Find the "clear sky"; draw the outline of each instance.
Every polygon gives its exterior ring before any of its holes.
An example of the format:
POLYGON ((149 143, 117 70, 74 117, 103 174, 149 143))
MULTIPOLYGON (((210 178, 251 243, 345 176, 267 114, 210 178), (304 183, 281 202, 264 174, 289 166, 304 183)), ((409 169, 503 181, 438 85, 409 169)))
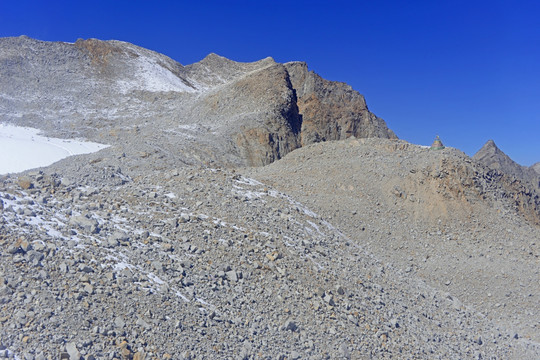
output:
POLYGON ((446 146, 457 147, 472 156, 488 139, 493 139, 500 148, 517 162, 527 166, 540 161, 540 0, 442 1, 293 1, 193 1, 100 1, 49 1, 0 0, 0 37, 26 35, 40 40, 73 42, 78 38, 116 39, 130 42, 165 54, 185 65, 198 61, 211 52, 239 61, 253 61, 269 56, 280 62, 299 60, 307 62, 310 68, 327 79, 346 82, 365 96, 370 110, 384 119, 400 138, 415 143, 429 145, 438 133, 446 146))

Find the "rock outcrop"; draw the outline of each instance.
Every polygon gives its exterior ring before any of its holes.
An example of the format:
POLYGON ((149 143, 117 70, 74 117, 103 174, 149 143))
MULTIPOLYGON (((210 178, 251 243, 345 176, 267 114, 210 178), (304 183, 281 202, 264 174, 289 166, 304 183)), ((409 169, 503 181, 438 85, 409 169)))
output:
POLYGON ((372 137, 396 139, 395 133, 388 129, 384 121, 369 111, 363 96, 348 85, 344 83, 328 81, 308 69, 307 64, 302 62, 293 62, 285 64, 289 74, 298 99, 298 108, 302 118, 301 141, 303 145, 324 141, 345 139, 353 136, 359 138, 368 138, 372 137))

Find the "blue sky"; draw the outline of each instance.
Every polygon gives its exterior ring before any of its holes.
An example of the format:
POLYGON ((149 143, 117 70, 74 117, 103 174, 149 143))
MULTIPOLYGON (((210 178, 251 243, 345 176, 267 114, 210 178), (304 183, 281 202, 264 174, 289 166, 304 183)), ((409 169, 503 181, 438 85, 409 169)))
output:
POLYGON ((400 138, 415 143, 429 145, 438 133, 446 145, 456 147, 472 156, 488 139, 493 139, 500 148, 516 161, 526 166, 540 161, 540 1, 432 1, 151 1, 48 1, 0 0, 0 37, 26 35, 42 40, 71 42, 79 38, 117 39, 130 42, 165 54, 185 65, 198 61, 211 52, 239 61, 253 61, 269 56, 280 62, 299 60, 307 62, 310 68, 327 79, 346 82, 365 96, 370 110, 384 119, 400 138))

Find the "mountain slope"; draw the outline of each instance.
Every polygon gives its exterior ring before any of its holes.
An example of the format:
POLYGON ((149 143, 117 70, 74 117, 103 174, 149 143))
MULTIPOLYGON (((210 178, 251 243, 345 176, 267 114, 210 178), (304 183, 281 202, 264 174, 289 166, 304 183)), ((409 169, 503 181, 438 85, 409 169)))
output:
MULTIPOLYGON (((303 144, 349 137, 395 137, 383 121, 369 112, 362 96, 347 85, 324 80, 313 73, 307 73, 307 65, 279 64, 270 58, 251 63, 237 63, 212 53, 199 62, 185 67, 163 55, 121 41, 79 40, 75 44, 39 41, 25 37, 0 39, 0 120, 35 127, 57 137, 83 137, 115 146, 108 151, 111 157, 137 152, 151 158, 157 167, 175 166, 183 164, 213 164, 217 166, 257 166, 270 163, 303 144)), ((136 167, 137 158, 130 166, 136 167)))
POLYGON ((251 63, 238 63, 212 53, 198 63, 185 66, 159 54, 120 41, 81 40, 74 44, 42 42, 23 37, 0 39, 0 120, 42 128, 49 134, 86 137, 112 146, 96 153, 70 157, 43 169, 0 177, 0 357, 35 358, 197 359, 201 358, 354 359, 392 358, 451 359, 474 358, 531 359, 540 358, 540 291, 538 280, 540 198, 518 178, 487 167, 453 148, 433 151, 401 141, 368 108, 363 97, 347 85, 324 80, 298 62, 280 64, 269 58, 251 63))
POLYGON ((540 235, 540 198, 514 178, 478 164, 456 149, 448 148, 435 152, 401 141, 378 139, 361 139, 317 144, 298 149, 270 166, 248 170, 247 175, 272 186, 288 194, 328 219, 354 242, 412 276, 418 276, 440 291, 447 291, 465 303, 473 307, 508 331, 514 331, 535 342, 539 342, 540 296, 538 260, 540 253, 538 239, 540 235))
MULTIPOLYGON (((183 167, 179 169, 144 172, 133 180, 113 171, 122 181, 115 183, 110 175, 96 180, 81 174, 73 181, 52 170, 2 178, 0 186, 0 302, 3 308, 0 330, 1 343, 18 358, 41 357, 61 358, 63 352, 78 356, 127 358, 329 358, 352 359, 387 358, 466 358, 470 357, 535 358, 540 350, 528 337, 528 333, 496 326, 452 293, 432 287, 411 274, 377 258, 367 247, 334 226, 337 219, 315 214, 314 210, 270 186, 225 170, 183 167)), ((298 182, 298 176, 290 172, 290 178, 298 182)))

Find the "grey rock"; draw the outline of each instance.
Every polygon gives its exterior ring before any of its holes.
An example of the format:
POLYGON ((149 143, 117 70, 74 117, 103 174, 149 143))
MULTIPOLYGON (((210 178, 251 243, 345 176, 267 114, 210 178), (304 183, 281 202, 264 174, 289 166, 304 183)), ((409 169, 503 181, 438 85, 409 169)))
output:
POLYGON ((72 342, 68 343, 67 343, 65 347, 66 352, 69 354, 69 358, 72 359, 80 360, 81 356, 79 351, 78 350, 76 345, 72 342))
POLYGON ((94 272, 94 269, 91 267, 87 265, 81 264, 78 269, 80 271, 84 273, 90 273, 94 272))
POLYGON ((333 296, 330 294, 326 293, 323 297, 323 299, 327 304, 331 306, 335 306, 335 304, 333 296))
POLYGON ((292 351, 290 354, 290 358, 294 360, 301 359, 301 355, 300 353, 296 351, 292 351))
POLYGON ((39 263, 44 257, 44 256, 41 252, 34 250, 30 250, 26 255, 29 263, 31 263, 35 265, 39 263))
POLYGON ((346 359, 350 359, 351 358, 351 354, 347 344, 343 343, 339 346, 339 356, 346 359))
POLYGON ((98 232, 99 230, 99 226, 98 222, 94 219, 81 215, 77 216, 75 216, 70 219, 70 224, 71 224, 82 229, 87 232, 93 234, 98 232))
POLYGON ((124 320, 120 317, 116 317, 115 321, 114 322, 116 326, 116 327, 121 328, 122 328, 126 325, 125 324, 124 320))
POLYGON ((283 326, 283 330, 291 331, 294 332, 298 330, 298 326, 297 326, 296 322, 292 321, 291 319, 287 319, 284 324, 283 326))
POLYGON ((232 270, 230 272, 229 270, 226 274, 227 279, 234 282, 237 282, 239 278, 236 272, 237 271, 232 270))

